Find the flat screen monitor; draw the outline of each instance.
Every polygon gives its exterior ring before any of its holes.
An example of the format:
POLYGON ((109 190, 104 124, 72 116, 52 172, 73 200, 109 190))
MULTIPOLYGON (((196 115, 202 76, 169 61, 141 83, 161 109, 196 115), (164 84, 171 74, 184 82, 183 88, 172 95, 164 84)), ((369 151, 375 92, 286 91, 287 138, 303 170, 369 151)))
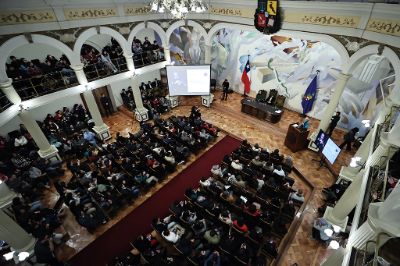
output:
POLYGON ((199 96, 204 95, 210 95, 210 85, 211 69, 211 65, 187 65, 185 66, 166 66, 168 82, 170 96, 191 95, 195 95, 199 96))
POLYGON ((322 130, 320 130, 314 143, 315 143, 319 150, 323 150, 323 149, 325 146, 329 138, 329 136, 322 130))
POLYGON ((328 161, 332 164, 334 163, 341 150, 329 137, 322 151, 322 153, 328 161))

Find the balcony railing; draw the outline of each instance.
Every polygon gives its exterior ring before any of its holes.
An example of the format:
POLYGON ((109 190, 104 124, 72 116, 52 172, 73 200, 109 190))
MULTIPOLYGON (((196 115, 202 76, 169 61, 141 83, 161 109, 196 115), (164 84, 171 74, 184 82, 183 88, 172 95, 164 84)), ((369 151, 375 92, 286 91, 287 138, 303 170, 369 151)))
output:
POLYGON ((156 50, 148 51, 144 51, 141 53, 134 53, 133 58, 135 68, 139 68, 157 63, 164 61, 165 61, 165 57, 163 52, 160 48, 156 50))
POLYGON ((91 81, 99 79, 120 73, 127 71, 128 71, 128 69, 126 61, 124 57, 120 57, 111 60, 112 63, 102 62, 95 63, 93 64, 89 64, 84 67, 84 71, 88 81, 91 81))
POLYGON ((0 92, 0 112, 2 112, 6 110, 6 109, 12 105, 12 104, 8 99, 5 94, 1 91, 0 92))
POLYGON ((25 79, 14 80, 13 85, 22 100, 26 100, 34 98, 65 89, 78 85, 78 82, 75 74, 73 70, 69 69, 65 69, 62 71, 58 71, 25 79))

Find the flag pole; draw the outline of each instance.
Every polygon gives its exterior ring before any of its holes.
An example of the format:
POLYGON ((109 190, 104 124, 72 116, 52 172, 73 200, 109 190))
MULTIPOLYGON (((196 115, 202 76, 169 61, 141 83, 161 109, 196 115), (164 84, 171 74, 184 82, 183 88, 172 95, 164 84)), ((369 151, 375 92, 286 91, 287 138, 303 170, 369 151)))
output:
MULTIPOLYGON (((243 93, 242 97, 245 98, 247 97, 245 90, 246 90, 244 86, 243 93)), ((248 61, 250 65, 250 59, 249 61, 250 57, 250 56, 248 53, 248 60, 246 62, 245 69, 248 61)), ((246 69, 242 70, 245 71, 245 70, 246 69)), ((248 75, 249 77, 251 76, 249 75, 248 75)))

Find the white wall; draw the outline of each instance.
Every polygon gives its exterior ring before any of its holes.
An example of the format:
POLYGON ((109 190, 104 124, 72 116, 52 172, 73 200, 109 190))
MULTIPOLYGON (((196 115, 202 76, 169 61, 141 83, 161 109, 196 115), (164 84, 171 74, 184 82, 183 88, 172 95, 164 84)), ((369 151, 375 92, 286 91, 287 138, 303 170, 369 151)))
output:
POLYGON ((109 84, 108 87, 109 95, 111 99, 115 104, 115 107, 118 107, 123 105, 123 102, 120 94, 122 90, 123 89, 127 89, 130 85, 131 87, 131 80, 129 79, 125 79, 123 80, 117 81, 109 84))
POLYGON ((136 35, 136 38, 144 42, 146 36, 149 40, 152 44, 155 39, 155 31, 153 29, 149 28, 139 31, 136 35))
POLYGON ((92 36, 84 43, 90 45, 100 51, 106 46, 111 44, 111 36, 103 34, 100 34, 92 36))
POLYGON ((19 117, 17 116, 14 117, 14 118, 5 124, 0 127, 0 135, 4 137, 8 138, 8 133, 17 129, 19 129, 19 125, 22 123, 19 117))
POLYGON ((82 101, 79 93, 74 95, 70 95, 67 97, 60 98, 49 103, 45 105, 32 109, 30 109, 32 117, 36 120, 41 121, 43 121, 47 114, 49 113, 53 115, 57 110, 61 110, 64 107, 72 108, 74 104, 82 104, 82 101))
MULTIPOLYGON (((113 97, 113 102, 115 103, 116 107, 123 105, 123 102, 120 94, 123 88, 127 89, 130 85, 131 87, 131 83, 130 79, 124 79, 117 81, 113 82, 108 85, 108 89, 110 94, 110 97, 113 97)), ((159 81, 160 79, 160 73, 159 69, 141 74, 137 77, 140 85, 142 81, 143 82, 147 83, 149 81, 153 81, 156 77, 159 81)))
POLYGON ((158 69, 156 70, 144 73, 139 75, 138 79, 139 81, 139 85, 142 81, 143 82, 147 83, 149 81, 153 81, 156 77, 159 81, 161 79, 160 76, 160 70, 158 69))
MULTIPOLYGON (((62 53, 62 52, 54 47, 48 45, 42 44, 38 44, 32 43, 34 44, 29 44, 21 46, 15 49, 9 56, 13 55, 19 58, 25 58, 29 60, 36 59, 43 61, 47 55, 52 55, 56 57, 57 59, 61 57, 62 53)), ((9 58, 8 61, 9 63, 9 58)))

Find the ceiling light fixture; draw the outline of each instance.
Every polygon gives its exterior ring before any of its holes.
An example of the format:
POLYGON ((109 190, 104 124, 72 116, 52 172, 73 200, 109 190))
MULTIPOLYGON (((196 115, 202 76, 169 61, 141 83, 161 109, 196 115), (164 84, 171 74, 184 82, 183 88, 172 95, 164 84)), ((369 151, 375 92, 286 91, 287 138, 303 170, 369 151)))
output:
POLYGON ((208 5, 201 0, 153 0, 150 5, 151 10, 154 12, 171 14, 174 19, 185 19, 189 12, 196 13, 200 13, 204 12, 208 10, 208 5))

